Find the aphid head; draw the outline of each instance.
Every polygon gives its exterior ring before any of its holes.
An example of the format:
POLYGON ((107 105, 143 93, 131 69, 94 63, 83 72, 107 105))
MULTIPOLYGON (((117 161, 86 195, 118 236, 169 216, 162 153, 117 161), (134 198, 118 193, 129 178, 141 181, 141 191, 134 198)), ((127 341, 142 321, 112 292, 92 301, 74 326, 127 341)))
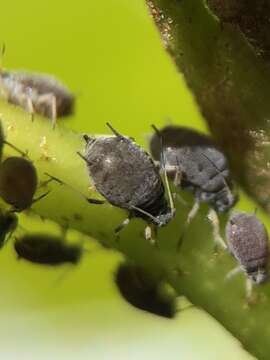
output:
POLYGON ((268 280, 268 274, 265 268, 260 268, 255 271, 250 272, 249 270, 247 273, 247 274, 250 280, 254 283, 258 285, 264 283, 268 280))
POLYGON ((230 188, 226 186, 225 188, 218 192, 214 198, 209 201, 214 209, 219 213, 227 212, 229 210, 233 207, 238 200, 238 195, 232 191, 231 190, 230 188))
POLYGON ((96 138, 88 136, 87 134, 84 134, 83 137, 85 141, 87 146, 89 146, 95 142, 96 140, 96 138))
POLYGON ((168 210, 164 213, 155 217, 155 220, 153 220, 153 223, 159 227, 162 227, 168 224, 173 218, 175 214, 175 211, 169 208, 166 209, 168 210))

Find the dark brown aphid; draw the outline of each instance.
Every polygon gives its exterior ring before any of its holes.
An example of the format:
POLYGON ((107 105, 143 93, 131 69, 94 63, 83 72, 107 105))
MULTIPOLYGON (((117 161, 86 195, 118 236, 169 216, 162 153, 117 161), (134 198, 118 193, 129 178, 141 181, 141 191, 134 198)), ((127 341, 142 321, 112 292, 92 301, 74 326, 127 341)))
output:
POLYGON ((46 195, 46 193, 39 198, 34 200, 33 198, 37 187, 38 180, 36 170, 33 164, 28 160, 24 158, 20 157, 10 157, 0 164, 0 195, 4 200, 8 204, 12 205, 15 211, 21 211, 25 209, 30 207, 32 203, 40 199, 46 195))
POLYGON ((56 119, 59 117, 67 116, 73 113, 74 103, 74 96, 68 89, 52 76, 27 72, 21 71, 0 71, 0 96, 5 98, 10 103, 20 106, 32 114, 36 113, 49 118, 52 119, 53 128, 56 123, 56 119))
MULTIPOLYGON (((86 162, 90 175, 97 190, 111 204, 129 211, 129 216, 116 230, 117 233, 126 225, 132 217, 139 217, 145 220, 148 224, 152 224, 157 227, 165 226, 174 216, 175 212, 169 188, 170 206, 169 206, 165 197, 165 192, 161 177, 152 160, 146 152, 132 140, 120 134, 107 124, 113 132, 115 136, 110 136, 95 138, 85 136, 86 144, 85 156, 82 156, 86 162)), ((151 229, 148 225, 146 229, 146 238, 152 240, 151 229)))
POLYGON ((16 228, 18 224, 18 219, 16 215, 12 213, 6 212, 8 213, 4 213, 0 214, 0 247, 1 249, 8 240, 16 228))
POLYGON ((161 293, 160 284, 159 282, 153 280, 145 271, 142 267, 141 267, 125 263, 118 267, 115 277, 115 282, 119 291, 123 297, 128 303, 137 308, 154 314, 168 318, 173 318, 176 313, 176 305, 174 299, 161 293))
POLYGON ((77 264, 81 258, 82 254, 82 247, 77 245, 72 245, 66 244, 62 238, 56 236, 52 236, 45 234, 38 234, 29 234, 22 237, 16 240, 14 244, 14 248, 19 258, 22 258, 31 262, 36 263, 47 265, 61 265, 67 263, 77 264))
POLYGON ((267 266, 269 254, 268 241, 269 241, 267 232, 261 221, 257 218, 255 214, 250 214, 243 212, 234 212, 229 219, 226 228, 226 236, 229 250, 239 263, 239 266, 230 273, 229 276, 243 270, 247 275, 249 281, 248 286, 248 296, 250 295, 252 283, 257 284, 264 283, 268 278, 267 266))

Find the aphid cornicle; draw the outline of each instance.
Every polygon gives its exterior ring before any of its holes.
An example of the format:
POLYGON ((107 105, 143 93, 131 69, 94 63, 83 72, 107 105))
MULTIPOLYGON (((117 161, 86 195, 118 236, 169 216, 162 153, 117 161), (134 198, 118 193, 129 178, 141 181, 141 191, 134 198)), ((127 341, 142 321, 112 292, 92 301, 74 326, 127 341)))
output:
POLYGON ((124 263, 119 266, 115 275, 115 282, 119 291, 123 297, 128 303, 137 308, 154 314, 168 318, 173 318, 176 313, 176 305, 173 297, 163 296, 160 290, 160 283, 152 279, 145 271, 142 267, 126 263, 124 263))
POLYGON ((52 120, 53 127, 55 127, 56 122, 56 118, 70 115, 73 113, 74 105, 74 95, 61 83, 53 77, 49 75, 20 71, 10 71, 2 70, 0 73, 0 97, 6 98, 8 102, 20 106, 30 113, 32 114, 36 113, 49 118, 52 120))
MULTIPOLYGON (((179 126, 167 126, 160 130, 163 141, 164 153, 166 161, 165 166, 169 176, 173 179, 176 186, 184 190, 191 191, 195 196, 195 202, 193 207, 189 214, 187 222, 188 224, 198 211, 200 202, 206 202, 215 211, 210 211, 210 219, 215 227, 218 228, 216 212, 220 213, 225 212, 232 208, 237 200, 237 196, 233 191, 233 187, 229 168, 227 160, 225 156, 217 147, 211 138, 192 129, 179 126)), ((161 154, 159 143, 159 139, 156 134, 153 134, 150 140, 150 151, 154 159, 160 162, 161 154)), ((216 235, 219 231, 215 230, 216 235)))
POLYGON ((15 211, 21 211, 31 206, 33 202, 37 201, 47 195, 47 193, 42 195, 38 199, 33 199, 37 186, 38 180, 36 170, 33 164, 28 160, 22 157, 13 157, 9 157, 0 164, 0 195, 6 203, 12 205, 15 211))
MULTIPOLYGON (((85 135, 86 145, 85 155, 78 154, 86 161, 89 173, 97 190, 107 201, 115 206, 125 209, 129 211, 129 217, 122 224, 117 227, 115 231, 118 232, 129 223, 130 218, 137 217, 144 219, 147 223, 156 227, 160 227, 166 225, 173 217, 175 212, 171 195, 168 186, 168 191, 170 202, 170 207, 165 197, 165 192, 162 180, 157 169, 149 155, 131 139, 120 134, 107 123, 107 126, 111 129, 115 136, 106 136, 94 138, 85 135)), ((150 240, 153 240, 150 226, 146 226, 145 237, 150 240)))
POLYGON ((238 267, 230 272, 227 277, 230 277, 240 271, 244 271, 247 275, 247 298, 250 298, 252 286, 252 284, 263 284, 268 278, 267 268, 269 255, 269 251, 268 242, 269 240, 267 232, 262 222, 257 218, 255 214, 251 214, 243 212, 234 212, 229 219, 226 226, 226 237, 229 250, 239 263, 238 267))
POLYGON ((67 263, 77 264, 81 258, 82 254, 82 247, 78 245, 72 244, 66 244, 62 238, 56 236, 52 236, 45 234, 41 234, 37 233, 35 234, 27 234, 20 238, 16 239, 14 244, 14 248, 19 258, 22 258, 31 262, 36 263, 47 265, 61 265, 67 263))

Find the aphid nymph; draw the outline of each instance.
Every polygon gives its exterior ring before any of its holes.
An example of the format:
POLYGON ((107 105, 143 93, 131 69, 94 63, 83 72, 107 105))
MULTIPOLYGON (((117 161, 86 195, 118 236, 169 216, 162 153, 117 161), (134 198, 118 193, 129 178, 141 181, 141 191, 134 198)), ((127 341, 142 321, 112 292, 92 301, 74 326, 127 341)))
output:
POLYGON ((14 244, 14 248, 19 258, 22 258, 31 262, 36 263, 47 265, 61 265, 67 263, 77 264, 81 258, 82 252, 82 247, 78 245, 65 243, 63 239, 59 237, 55 236, 51 236, 46 234, 38 234, 27 234, 20 238, 16 239, 14 244))
MULTIPOLYGON (((73 113, 74 103, 74 95, 61 83, 53 77, 49 75, 40 74, 22 71, 10 71, 2 70, 0 73, 0 97, 4 98, 11 103, 20 106, 33 115, 35 113, 42 115, 51 119, 53 127, 55 127, 57 118, 70 115, 73 113)), ((4 51, 2 49, 2 57, 4 51)))
POLYGON ((28 160, 24 158, 20 157, 9 157, 2 162, 0 166, 0 195, 4 200, 8 204, 12 205, 15 211, 21 211, 31 206, 33 202, 37 201, 44 197, 47 193, 43 195, 36 199, 33 199, 37 186, 38 180, 36 170, 33 164, 28 160))
POLYGON ((234 212, 229 219, 226 228, 226 236, 229 250, 239 263, 238 267, 228 274, 227 278, 240 271, 244 271, 247 275, 248 282, 247 283, 247 297, 250 298, 251 292, 252 284, 263 284, 268 278, 267 266, 269 255, 268 241, 269 241, 267 232, 262 222, 257 218, 255 214, 251 214, 243 212, 234 212))
MULTIPOLYGON (((107 201, 115 206, 125 209, 129 211, 129 217, 114 231, 119 232, 123 227, 127 225, 132 217, 138 217, 143 219, 149 224, 159 227, 166 225, 174 216, 175 211, 170 191, 168 186, 168 192, 170 201, 170 205, 168 205, 162 180, 157 169, 149 155, 139 146, 129 138, 122 135, 112 128, 110 124, 106 124, 114 132, 114 136, 110 136, 94 138, 85 136, 86 144, 85 156, 81 155, 86 162, 89 173, 97 190, 107 201)), ((151 226, 146 226, 145 238, 152 240, 151 226)))
MULTIPOLYGON (((189 223, 196 214, 202 201, 209 204, 210 208, 219 213, 225 212, 232 208, 237 201, 237 197, 233 190, 230 172, 227 160, 225 156, 216 146, 211 138, 192 129, 179 126, 165 126, 160 132, 163 142, 163 150, 166 161, 165 166, 169 176, 173 179, 176 186, 182 189, 190 191, 195 194, 195 203, 188 217, 187 223, 189 223)), ((159 145, 159 138, 155 132, 150 141, 150 152, 155 160, 160 161, 161 157, 161 151, 159 145)), ((210 219, 214 221, 213 225, 217 227, 217 218, 211 210, 210 219)))
POLYGON ((160 290, 160 283, 152 278, 142 267, 126 263, 124 263, 119 266, 115 275, 115 283, 120 293, 127 302, 138 309, 146 311, 150 313, 168 318, 173 318, 176 313, 176 305, 173 297, 163 296, 160 290))

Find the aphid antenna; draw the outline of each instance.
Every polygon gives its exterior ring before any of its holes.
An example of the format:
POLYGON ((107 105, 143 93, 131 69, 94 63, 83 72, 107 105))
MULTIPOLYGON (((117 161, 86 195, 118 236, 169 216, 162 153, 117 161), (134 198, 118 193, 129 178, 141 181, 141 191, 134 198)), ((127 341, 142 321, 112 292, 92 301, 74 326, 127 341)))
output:
POLYGON ((124 138, 124 136, 120 134, 117 130, 115 130, 109 122, 106 122, 106 126, 111 130, 116 137, 124 138))
POLYGON ((46 184, 47 184, 50 182, 54 181, 61 185, 64 185, 71 189, 71 190, 75 192, 85 199, 88 203, 95 204, 104 204, 105 202, 104 200, 89 198, 82 193, 78 190, 74 188, 74 187, 70 185, 58 178, 46 172, 44 172, 45 175, 49 177, 49 179, 46 184))
POLYGON ((79 152, 76 153, 87 163, 89 163, 88 159, 82 154, 79 152))
POLYGON ((170 207, 172 215, 176 214, 175 213, 175 207, 171 190, 168 178, 166 167, 165 156, 163 142, 163 138, 160 132, 157 127, 153 124, 152 123, 152 127, 153 129, 156 133, 159 138, 160 142, 161 158, 161 167, 163 170, 164 174, 164 178, 166 187, 168 194, 170 207))
POLYGON ((48 195, 51 191, 49 189, 48 191, 38 197, 34 199, 33 200, 31 205, 41 200, 48 195))
POLYGON ((143 210, 142 209, 135 206, 131 206, 132 209, 137 211, 147 216, 154 221, 158 223, 158 219, 149 213, 143 210))
POLYGON ((5 140, 4 139, 4 144, 6 144, 7 145, 20 154, 24 157, 28 158, 28 151, 24 152, 17 147, 11 143, 5 140))
POLYGON ((2 73, 3 69, 3 59, 5 54, 6 48, 6 46, 4 42, 3 42, 1 46, 0 59, 0 74, 2 73))
MULTIPOLYGON (((51 191, 50 190, 48 191, 47 192, 32 200, 31 205, 29 207, 31 206, 35 203, 41 200, 48 195, 51 191)), ((26 209, 24 208, 14 206, 9 210, 11 214, 12 213, 17 213, 21 212, 26 209)))

